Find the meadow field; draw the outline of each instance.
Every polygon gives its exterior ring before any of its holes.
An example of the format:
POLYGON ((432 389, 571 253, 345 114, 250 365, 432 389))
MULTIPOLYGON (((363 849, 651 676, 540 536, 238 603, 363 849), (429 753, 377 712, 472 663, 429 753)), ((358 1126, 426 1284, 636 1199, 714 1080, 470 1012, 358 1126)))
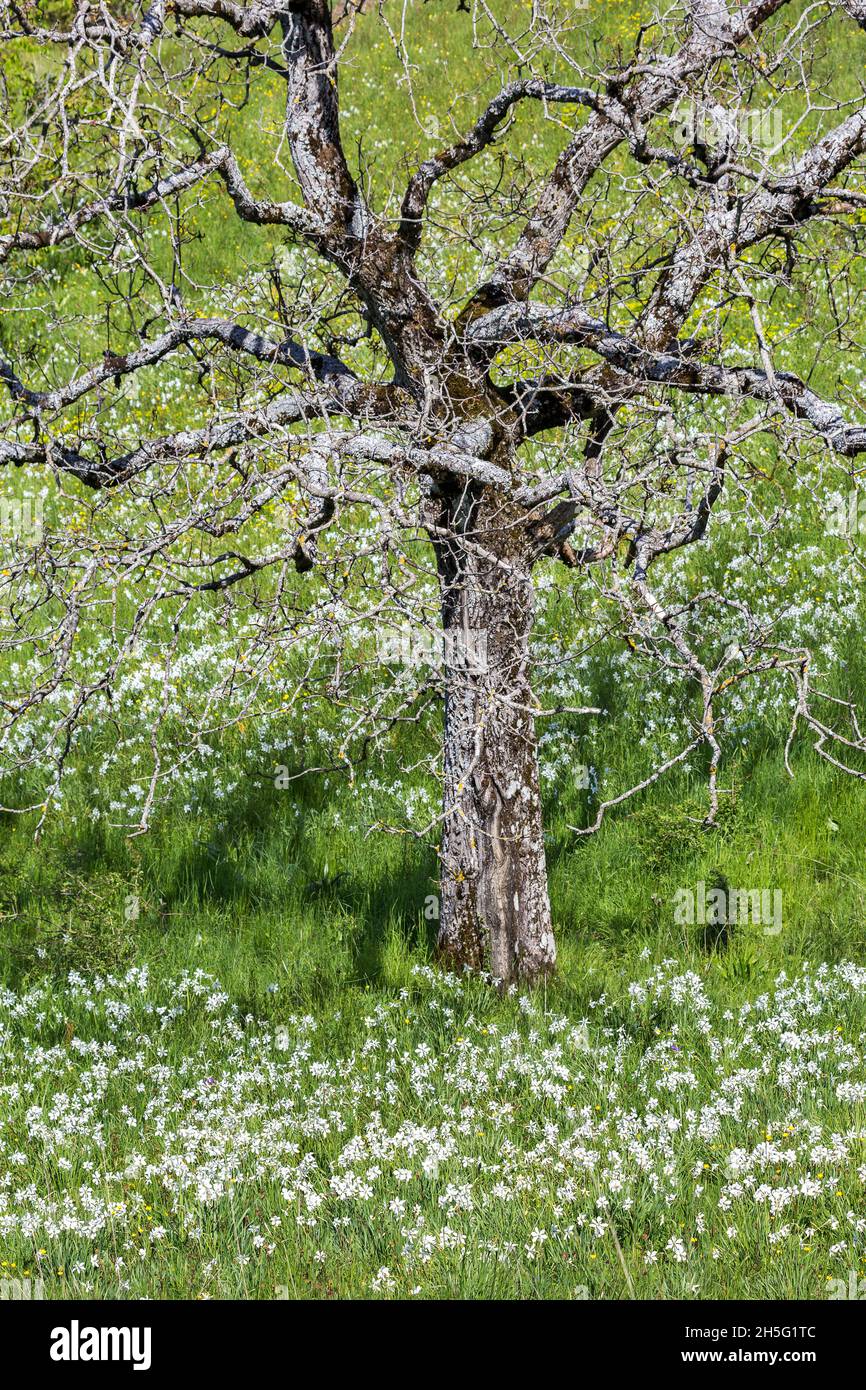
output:
MULTIPOLYGON (((221 670, 249 640, 242 611, 228 623, 216 596, 184 628, 165 703, 164 645, 171 639, 171 612, 129 656, 113 694, 77 732, 59 781, 33 756, 23 775, 11 770, 17 755, 42 746, 52 710, 4 738, 0 862, 0 1280, 31 1279, 47 1298, 827 1299, 866 1275, 866 790, 796 738, 785 768, 791 689, 774 674, 728 704, 719 825, 705 830, 706 759, 685 762, 608 817, 597 835, 578 838, 599 805, 677 745, 683 690, 629 664, 631 653, 589 580, 555 575, 552 564, 537 569, 538 694, 547 708, 578 701, 604 709, 598 720, 554 714, 540 732, 547 853, 558 954, 557 975, 531 992, 446 973, 434 961, 438 906, 436 838, 416 833, 436 814, 440 708, 435 700, 340 772, 351 711, 296 691, 304 609, 316 579, 297 578, 298 632, 251 660, 248 687, 223 690, 221 670), (729 889, 770 894, 777 916, 689 921, 676 904, 729 889), (159 721, 172 768, 141 834, 132 834, 149 790, 150 729, 159 721)), ((782 637, 814 648, 831 693, 856 701, 864 691, 862 537, 835 535, 831 519, 846 495, 815 444, 794 461, 761 435, 751 445, 780 543, 771 551, 748 544, 735 506, 694 552, 671 561, 666 583, 703 574, 766 613, 782 610, 782 637)), ((352 35, 341 90, 346 150, 359 150, 375 205, 390 207, 408 164, 471 120, 499 77, 467 42, 466 14, 434 2, 412 5, 414 113, 393 43, 371 12, 352 35)), ((844 342, 820 296, 774 295, 766 324, 789 370, 840 390, 854 414, 863 397, 863 364, 846 349, 866 316, 866 279, 857 240, 821 224, 803 235, 816 286, 825 270, 849 281, 844 342)), ((104 267, 72 248, 51 251, 47 271, 0 300, 0 356, 25 341, 30 363, 63 377, 77 357, 98 355, 104 267), (78 337, 45 337, 46 305, 59 305, 78 337)), ((239 226, 213 194, 193 212, 186 247, 193 308, 265 312, 273 283, 248 270, 265 253, 291 278, 302 255, 272 231, 239 226)), ((110 410, 118 440, 186 424, 195 363, 172 358, 151 371, 146 399, 127 388, 110 410)), ((146 524, 135 503, 47 480, 39 495, 45 528, 92 546, 111 507, 132 533, 146 524)), ((246 105, 223 116, 250 179, 289 180, 268 143, 279 123, 278 85, 262 70, 246 105)), ((446 179, 434 207, 444 232, 425 270, 458 303, 500 245, 461 240, 446 179)), ((862 80, 865 37, 836 19, 821 35, 815 81, 853 100, 862 80)), ((586 43, 629 47, 645 15, 640 3, 587 8, 586 43)), ((565 247, 573 260, 589 230, 625 253, 635 229, 619 225, 615 177, 565 247)), ((528 170, 546 167, 563 142, 561 125, 518 113, 512 133, 528 170)), ((375 632, 358 637, 371 687, 391 676, 375 666, 375 632)), ((3 58, 6 82, 38 82, 38 69, 3 58)), ((753 357, 747 314, 730 361, 753 357)), ((109 618, 93 627, 93 659, 113 638, 109 618)), ((717 407, 694 401, 684 422, 717 407)), ((28 486, 16 469, 5 491, 28 486)))

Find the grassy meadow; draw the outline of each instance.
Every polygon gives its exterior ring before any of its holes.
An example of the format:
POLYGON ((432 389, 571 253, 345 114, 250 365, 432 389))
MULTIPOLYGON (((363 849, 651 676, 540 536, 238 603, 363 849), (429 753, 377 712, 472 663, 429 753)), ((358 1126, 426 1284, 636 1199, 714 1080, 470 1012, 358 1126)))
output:
MULTIPOLYGON (((248 640, 244 613, 230 631, 207 598, 185 636, 163 733, 179 759, 145 835, 129 835, 147 784, 148 729, 161 713, 161 649, 171 618, 158 619, 108 706, 82 728, 37 839, 38 812, 0 815, 0 1278, 42 1279, 45 1298, 826 1298, 834 1280, 866 1274, 866 789, 817 757, 802 734, 784 770, 791 692, 775 677, 727 705, 720 824, 705 831, 706 759, 698 756, 610 815, 597 836, 576 838, 599 804, 676 746, 684 695, 628 662, 629 654, 592 582, 538 567, 539 694, 550 707, 564 700, 602 706, 602 720, 557 715, 543 723, 541 748, 549 873, 559 960, 557 977, 529 996, 436 970, 436 850, 434 838, 381 832, 381 824, 423 826, 434 812, 439 710, 391 733, 350 778, 330 771, 278 785, 277 769, 328 762, 344 738, 343 711, 288 695, 296 669, 290 640, 251 660, 250 684, 205 741, 187 734, 215 687, 221 660, 248 640), (780 891, 782 930, 738 922, 717 933, 676 919, 675 895, 699 884, 780 891)), ((671 590, 702 575, 767 612, 782 609, 781 634, 816 646, 832 693, 854 699, 864 692, 860 551, 829 533, 827 518, 840 486, 815 444, 793 457, 761 435, 749 443, 770 504, 783 506, 772 549, 754 550, 735 507, 706 543, 668 567, 671 590)), ((409 6, 416 108, 413 115, 399 55, 373 13, 358 23, 340 78, 346 137, 378 207, 396 206, 407 159, 393 132, 406 132, 409 165, 470 121, 502 79, 495 56, 474 54, 454 5, 409 6)), ((848 278, 848 334, 863 325, 866 280, 856 244, 823 224, 803 236, 815 288, 772 296, 765 322, 784 364, 857 407, 862 377, 819 292, 823 267, 848 278)), ((104 269, 74 248, 50 252, 48 273, 0 304, 0 347, 26 339, 31 372, 62 373, 102 352, 104 269), (46 341, 46 304, 65 315, 67 331, 46 341)), ((281 256, 287 281, 298 271, 298 251, 237 222, 214 187, 191 216, 186 246, 187 306, 204 313, 236 300, 251 314, 273 312, 250 266, 281 256)), ((279 84, 263 72, 241 110, 202 108, 236 147, 252 187, 285 197, 292 178, 279 164, 279 84)), ((118 441, 181 427, 195 412, 194 366, 170 359, 104 411, 118 441)), ((456 197, 445 180, 434 205, 442 235, 423 269, 456 303, 511 233, 493 225, 471 244, 461 236, 456 197)), ((90 545, 121 507, 130 530, 145 524, 134 504, 45 483, 47 526, 90 545)), ((564 259, 592 236, 625 255, 636 231, 624 211, 628 155, 615 156, 612 176, 576 223, 564 259)), ((821 35, 813 78, 847 99, 857 94, 866 44, 838 20, 821 35)), ((526 106, 508 136, 530 173, 550 164, 567 133, 526 106)), ((614 3, 584 11, 585 42, 628 46, 645 16, 641 5, 614 3)), ((28 805, 42 796, 39 764, 4 780, 3 805, 28 805)), ((755 359, 748 314, 729 325, 733 361, 755 359)), ((374 348, 360 343, 353 365, 377 371, 374 348)), ((516 24, 525 5, 495 7, 516 24)), ((492 152, 472 177, 496 172, 492 152)), ((633 311, 623 288, 614 317, 633 311)), ((692 423, 711 407, 683 407, 692 423)))

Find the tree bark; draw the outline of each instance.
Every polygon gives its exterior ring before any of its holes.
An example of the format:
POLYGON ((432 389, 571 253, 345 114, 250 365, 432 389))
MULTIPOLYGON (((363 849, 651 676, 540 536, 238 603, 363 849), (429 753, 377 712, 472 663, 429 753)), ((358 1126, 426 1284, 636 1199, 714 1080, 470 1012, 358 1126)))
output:
POLYGON ((520 527, 511 531, 500 507, 489 521, 496 534, 496 555, 486 550, 482 503, 463 494, 448 518, 455 539, 436 543, 441 593, 446 684, 444 750, 444 825, 441 852, 439 953, 449 967, 486 969, 503 984, 533 980, 552 971, 556 959, 547 883, 537 749, 529 671, 529 643, 533 611, 532 583, 520 527), (513 552, 502 554, 502 537, 514 535, 513 552))

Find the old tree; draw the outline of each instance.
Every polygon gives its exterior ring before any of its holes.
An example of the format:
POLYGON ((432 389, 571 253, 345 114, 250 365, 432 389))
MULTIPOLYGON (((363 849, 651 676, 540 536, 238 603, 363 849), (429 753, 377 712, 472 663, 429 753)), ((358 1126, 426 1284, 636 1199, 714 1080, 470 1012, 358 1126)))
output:
MULTIPOLYGON (((0 182, 4 415, 0 448, 8 519, 36 487, 54 522, 6 528, 2 593, 4 767, 20 769, 24 793, 7 810, 48 812, 81 729, 111 707, 112 688, 153 627, 168 693, 184 626, 201 605, 219 626, 243 611, 250 626, 199 714, 198 737, 226 725, 216 698, 242 694, 232 716, 254 717, 273 652, 304 648, 289 683, 351 713, 333 761, 351 763, 380 733, 413 723, 424 700, 444 698, 443 803, 427 830, 439 847, 442 955, 508 981, 547 973, 555 960, 544 848, 531 651, 535 574, 557 569, 566 594, 590 584, 608 605, 607 629, 650 677, 667 670, 686 692, 682 745, 650 762, 637 784, 600 801, 580 831, 596 829, 606 810, 692 756, 707 774, 709 824, 718 808, 725 698, 761 673, 789 686, 792 734, 805 727, 819 753, 858 775, 862 741, 852 706, 815 688, 810 654, 697 570, 690 595, 665 590, 666 568, 711 534, 718 511, 737 509, 741 545, 768 554, 785 500, 769 505, 753 444, 775 437, 781 457, 853 478, 866 440, 854 393, 815 388, 809 354, 791 359, 799 335, 772 331, 775 296, 825 308, 838 345, 858 351, 856 301, 866 109, 856 76, 866 9, 861 0, 790 6, 783 0, 686 0, 650 13, 629 48, 593 37, 593 13, 553 0, 518 3, 331 5, 318 0, 0 0, 3 75, 0 182), (367 680, 362 633, 429 623, 434 589, 444 656, 414 686, 388 667, 392 688, 367 680), (473 73, 471 89, 431 117, 416 91, 438 34, 450 35, 456 73, 473 73), (405 116, 371 152, 357 118, 380 98, 367 64, 386 50, 405 116), (814 228, 846 247, 831 272, 814 253, 814 228), (728 641, 705 643, 710 618, 724 610, 728 641), (175 362, 173 401, 158 385, 175 362)), ((153 727, 138 825, 148 825, 170 757, 153 727)), ((585 721, 599 709, 552 710, 585 721)))

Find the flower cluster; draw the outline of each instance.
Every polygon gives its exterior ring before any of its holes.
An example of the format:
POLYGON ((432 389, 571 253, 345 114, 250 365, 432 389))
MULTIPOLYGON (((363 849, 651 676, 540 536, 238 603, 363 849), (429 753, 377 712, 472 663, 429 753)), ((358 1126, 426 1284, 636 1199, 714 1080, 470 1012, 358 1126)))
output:
POLYGON ((118 978, 71 975, 62 990, 46 982, 23 994, 0 993, 0 1246, 7 1269, 39 1268, 50 1293, 156 1294, 169 1279, 196 1281, 204 1293, 274 1296, 274 1288, 306 1285, 356 1295, 544 1294, 620 1297, 627 1274, 641 1296, 748 1293, 760 1270, 761 1288, 820 1297, 823 1281, 860 1264, 866 1251, 866 1115, 866 970, 853 965, 817 966, 733 1011, 715 1006, 700 978, 668 961, 651 968, 619 998, 597 997, 583 1020, 547 1010, 528 996, 499 999, 481 984, 417 967, 412 988, 373 1004, 364 1018, 293 1016, 264 1020, 241 1011, 213 979, 199 970, 161 981, 140 967, 118 978))

